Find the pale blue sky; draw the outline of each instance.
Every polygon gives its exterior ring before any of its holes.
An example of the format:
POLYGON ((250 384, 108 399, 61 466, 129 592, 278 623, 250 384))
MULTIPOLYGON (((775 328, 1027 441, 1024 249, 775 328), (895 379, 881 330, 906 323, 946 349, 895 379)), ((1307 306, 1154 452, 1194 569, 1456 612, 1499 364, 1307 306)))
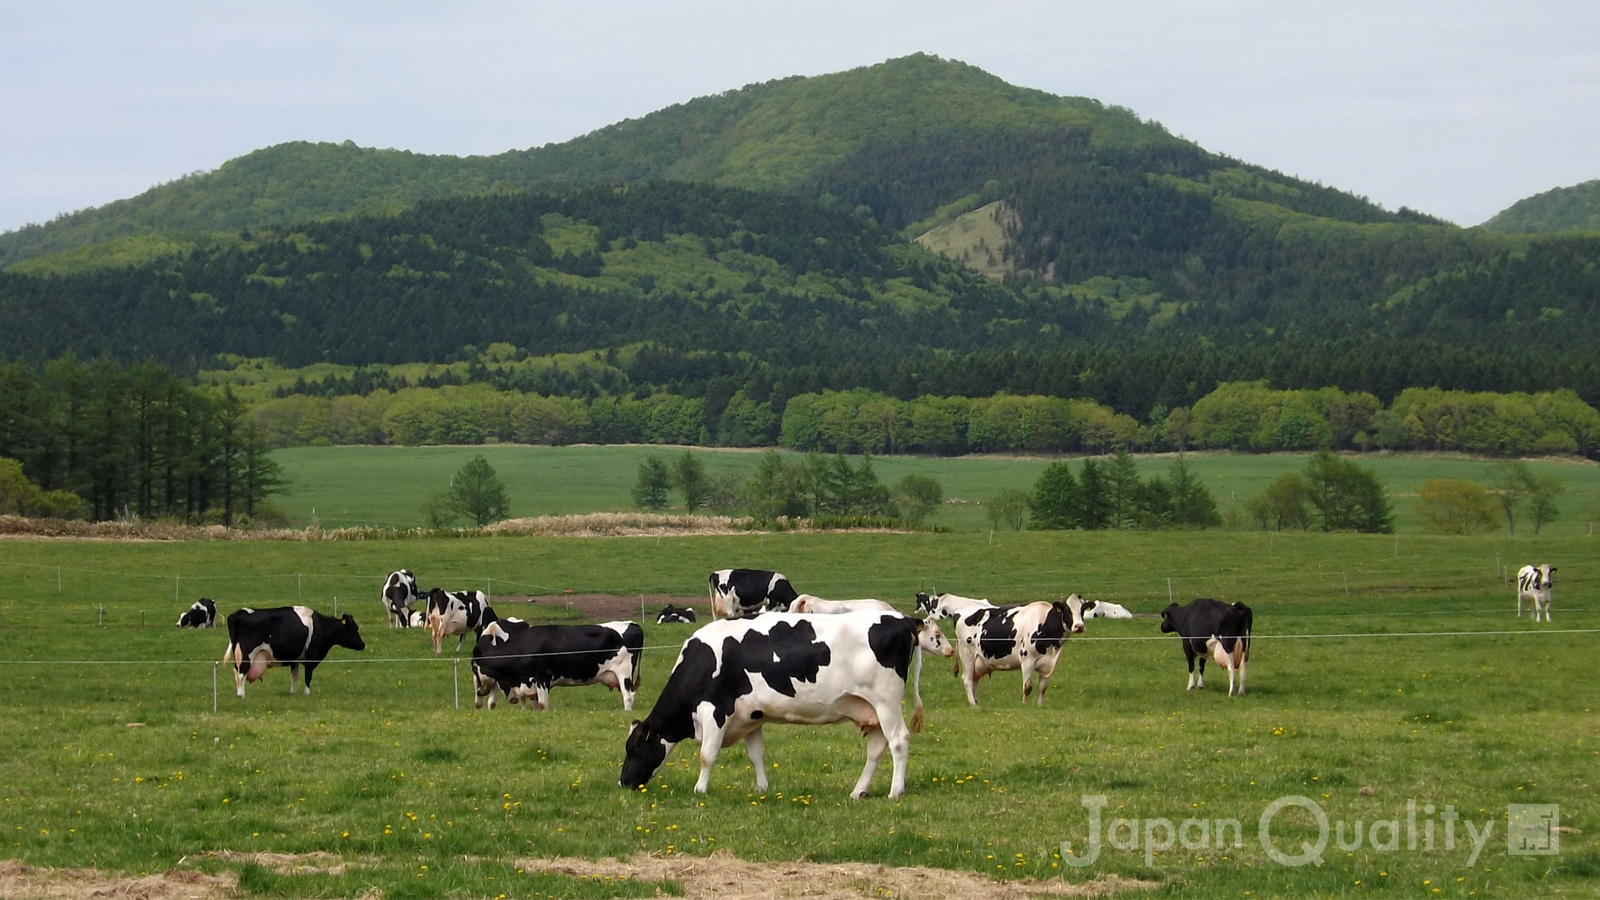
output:
POLYGON ((1524 196, 1600 177, 1600 2, 1307 2, 603 2, 49 2, 0 0, 0 231, 112 201, 262 147, 291 140, 340 141, 434 153, 489 154, 561 141, 692 98, 775 78, 835 72, 921 51, 974 64, 1014 84, 1126 106, 1211 150, 1363 195, 1391 209, 1406 205, 1467 225, 1477 224, 1524 196))

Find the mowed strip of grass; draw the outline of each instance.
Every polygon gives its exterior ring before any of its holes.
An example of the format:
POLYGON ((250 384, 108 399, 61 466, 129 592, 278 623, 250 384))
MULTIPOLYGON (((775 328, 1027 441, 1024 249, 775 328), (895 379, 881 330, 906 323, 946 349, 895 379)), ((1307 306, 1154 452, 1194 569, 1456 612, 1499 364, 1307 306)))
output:
MULTIPOLYGON (((1022 533, 996 535, 744 535, 724 538, 435 540, 306 544, 133 544, 21 540, 4 542, 0 642, 9 751, 0 757, 2 855, 35 864, 136 872, 241 866, 205 851, 331 853, 353 865, 339 875, 246 869, 246 893, 287 896, 574 896, 576 885, 535 880, 504 863, 529 856, 702 855, 723 847, 750 859, 928 864, 1008 877, 1087 879, 1108 872, 1157 881, 1157 895, 1502 896, 1597 893, 1600 811, 1592 786, 1600 745, 1594 702, 1596 634, 1600 619, 1587 539, 1368 537, 1343 535, 1022 533), (623 712, 618 695, 597 687, 556 689, 550 713, 472 711, 466 664, 433 656, 422 633, 384 628, 376 595, 383 574, 403 564, 428 585, 475 587, 486 577, 584 593, 702 595, 708 570, 737 564, 781 568, 804 590, 828 597, 881 596, 908 610, 916 589, 947 590, 1005 601, 1051 599, 1072 590, 1154 614, 1172 594, 1248 601, 1256 610, 1257 640, 1246 698, 1225 697, 1226 676, 1212 667, 1206 691, 1186 692, 1182 654, 1151 618, 1094 622, 1068 645, 1043 707, 1022 704, 1015 672, 985 680, 973 710, 942 660, 923 672, 929 727, 912 741, 908 794, 887 800, 888 761, 865 802, 845 798, 861 767, 864 743, 852 727, 774 727, 766 740, 772 790, 758 795, 741 747, 725 748, 705 796, 693 795, 698 745, 687 741, 643 793, 615 786, 628 722, 649 711, 689 627, 649 624, 639 709, 623 712), (364 654, 337 649, 315 677, 313 696, 287 697, 288 672, 276 669, 237 700, 226 668, 219 673, 219 711, 212 713, 211 677, 226 636, 173 629, 170 622, 200 592, 217 598, 220 609, 305 602, 329 612, 333 595, 363 623, 364 654), (1282 866, 1260 844, 1260 816, 1284 796, 1306 797, 1331 823, 1320 865, 1282 866), (1552 625, 1518 621, 1501 563, 1550 561, 1559 567, 1552 625), (1506 816, 1509 803, 1560 804, 1560 856, 1509 855, 1506 816), (1084 854, 1091 834, 1084 798, 1104 795, 1103 846, 1092 866, 1069 866, 1059 844, 1084 854), (1467 822, 1478 832, 1494 823, 1475 860, 1467 822)), ((1275 847, 1292 856, 1320 834, 1308 810, 1289 806, 1268 823, 1275 847)), ((676 886, 584 881, 585 896, 631 896, 676 886)))
MULTIPOLYGON (((289 480, 289 492, 274 499, 298 526, 314 520, 327 528, 356 526, 421 527, 423 500, 447 488, 452 475, 477 454, 485 455, 507 487, 513 516, 558 515, 629 509, 640 464, 649 455, 671 460, 684 453, 684 448, 634 445, 559 447, 493 445, 458 447, 342 447, 285 449, 273 453, 289 480)), ((949 458, 887 456, 872 459, 879 480, 891 486, 910 473, 938 478, 948 502, 928 522, 966 531, 990 530, 982 503, 1006 488, 1030 492, 1051 458, 978 456, 949 458)), ((1397 527, 1404 534, 1428 530, 1416 507, 1415 490, 1429 478, 1456 478, 1488 484, 1489 461, 1450 455, 1374 454, 1357 460, 1374 468, 1391 493, 1397 527)), ((1266 489, 1282 473, 1304 471, 1307 454, 1192 453, 1185 456, 1225 514, 1266 489)), ((1536 460, 1528 463, 1537 474, 1561 477, 1568 491, 1557 500, 1561 515, 1546 527, 1552 534, 1585 535, 1600 503, 1600 466, 1572 461, 1536 460)), ((709 474, 732 470, 748 478, 759 460, 759 451, 694 448, 709 474)), ((1171 454, 1138 458, 1141 478, 1167 477, 1171 454)), ((1081 471, 1081 460, 1071 459, 1074 472, 1081 471)), ((1521 522, 1519 530, 1531 533, 1531 526, 1521 522)))

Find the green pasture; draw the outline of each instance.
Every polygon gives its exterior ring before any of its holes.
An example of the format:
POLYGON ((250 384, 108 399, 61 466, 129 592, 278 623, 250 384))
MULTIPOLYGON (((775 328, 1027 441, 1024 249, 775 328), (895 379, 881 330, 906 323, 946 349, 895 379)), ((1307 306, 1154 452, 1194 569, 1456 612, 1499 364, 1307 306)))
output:
MULTIPOLYGON (((0 544, 0 656, 7 751, 0 755, 0 858, 126 873, 239 868, 246 896, 351 897, 648 896, 678 885, 525 874, 517 861, 535 857, 702 856, 722 848, 749 859, 923 864, 1014 878, 1087 880, 1112 873, 1150 881, 1149 896, 1515 897, 1600 895, 1600 719, 1595 718, 1600 592, 1591 540, 1577 533, 1459 538, 1252 533, 763 534, 657 539, 504 538, 302 543, 126 543, 10 539, 0 544), (706 796, 693 795, 698 745, 687 741, 643 793, 615 786, 628 722, 650 710, 688 627, 648 624, 642 695, 633 714, 601 687, 555 689, 550 713, 455 708, 452 656, 433 657, 421 633, 384 628, 376 595, 385 572, 406 565, 427 585, 492 588, 503 613, 566 622, 565 593, 675 594, 703 606, 707 571, 730 565, 782 568, 800 589, 828 597, 880 596, 908 609, 917 589, 946 590, 1017 602, 1075 592, 1123 603, 1142 615, 1133 621, 1096 620, 1069 644, 1042 708, 1021 702, 1018 674, 1002 672, 979 686, 980 708, 969 708, 943 660, 922 673, 929 727, 912 741, 907 795, 889 801, 887 760, 865 801, 847 800, 864 748, 853 727, 774 726, 766 738, 771 790, 757 795, 741 747, 724 748, 706 796), (276 669, 237 700, 224 668, 213 713, 212 677, 225 635, 173 629, 178 613, 202 593, 222 608, 302 602, 356 615, 368 643, 362 654, 337 649, 316 675, 313 696, 287 696, 288 672, 276 669), (1214 667, 1206 691, 1186 692, 1181 652, 1155 626, 1170 591, 1174 597, 1213 596, 1252 604, 1257 632, 1248 697, 1230 699, 1214 667), (1331 830, 1319 864, 1281 866, 1260 845, 1260 817, 1278 799, 1293 796, 1317 805, 1331 825, 1395 821, 1398 832, 1340 850, 1331 830), (1553 624, 1517 620, 1505 569, 1538 559, 1558 566, 1553 624), (1560 804, 1559 855, 1511 855, 1506 818, 1511 803, 1560 804), (351 865, 340 874, 280 875, 220 853, 327 853, 351 865), (1100 858, 1082 869, 1064 864, 1061 841, 1082 854, 1090 838, 1085 797, 1106 797, 1100 858), (1147 854, 1128 838, 1164 819, 1191 842, 1147 854), (1467 826, 1493 828, 1472 863, 1467 826), (1418 843, 1408 848, 1408 801, 1415 801, 1418 843), (509 596, 532 593, 555 603, 527 606, 509 596)), ((1319 837, 1310 812, 1291 806, 1269 822, 1269 836, 1284 855, 1319 837)))
MULTIPOLYGON (((314 519, 325 528, 359 526, 420 527, 424 498, 447 487, 451 476, 474 455, 484 454, 508 488, 514 517, 627 510, 641 461, 651 454, 671 460, 684 448, 634 445, 564 447, 488 445, 472 447, 342 447, 282 449, 273 454, 290 480, 289 492, 276 499, 298 526, 314 519)), ((926 474, 939 480, 949 503, 929 520, 962 531, 988 531, 989 524, 980 503, 1005 488, 1029 490, 1051 459, 1032 457, 888 457, 874 457, 873 465, 881 481, 890 486, 908 474, 926 474)), ((1430 478, 1459 478, 1487 483, 1488 461, 1451 455, 1375 454, 1360 460, 1374 468, 1390 490, 1399 531, 1416 533, 1424 528, 1413 497, 1418 486, 1430 478)), ((1248 455, 1223 452, 1189 454, 1186 458, 1206 483, 1224 514, 1260 493, 1283 472, 1304 470, 1305 454, 1248 455)), ((1535 473, 1555 473, 1564 480, 1568 492, 1557 500, 1561 515, 1549 527, 1551 534, 1588 534, 1590 519, 1600 514, 1600 466, 1576 461, 1530 461, 1535 473)), ((733 469, 748 474, 757 465, 757 451, 695 448, 709 473, 733 469)), ((1141 478, 1166 474, 1172 455, 1139 457, 1141 478)))

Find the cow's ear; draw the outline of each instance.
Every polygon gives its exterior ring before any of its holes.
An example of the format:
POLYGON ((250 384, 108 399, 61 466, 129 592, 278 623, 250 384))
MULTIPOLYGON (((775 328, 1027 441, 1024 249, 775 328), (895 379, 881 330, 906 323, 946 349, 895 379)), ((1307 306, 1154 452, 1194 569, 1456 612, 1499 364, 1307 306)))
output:
POLYGON ((1086 611, 1096 606, 1098 601, 1094 600, 1087 600, 1082 603, 1081 610, 1086 611))

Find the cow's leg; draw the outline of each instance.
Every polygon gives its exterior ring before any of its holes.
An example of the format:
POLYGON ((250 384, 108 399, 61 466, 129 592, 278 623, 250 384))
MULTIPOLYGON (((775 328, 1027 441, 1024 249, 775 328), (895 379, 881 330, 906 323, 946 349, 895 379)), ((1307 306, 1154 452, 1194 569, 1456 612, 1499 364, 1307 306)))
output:
POLYGON ((1053 674, 1057 662, 1058 658, 1049 658, 1037 659, 1035 665, 1035 671, 1038 681, 1038 696, 1037 705, 1042 707, 1049 681, 1053 674))
POLYGON ((637 685, 634 679, 630 673, 627 677, 623 678, 621 684, 621 689, 624 711, 632 711, 634 703, 637 685))
POLYGON ((319 664, 315 662, 308 662, 304 664, 304 678, 303 682, 304 694, 308 696, 311 694, 311 686, 312 676, 315 669, 319 664))
POLYGON ((1185 654, 1188 671, 1188 677, 1187 690, 1193 690, 1197 688, 1196 677, 1196 657, 1191 647, 1184 640, 1183 649, 1185 654))
POLYGON ((976 673, 976 660, 971 658, 963 659, 963 680, 968 701, 971 706, 977 707, 976 690, 976 685, 979 677, 976 673))
POLYGON ((237 644, 230 642, 224 654, 223 662, 232 668, 236 686, 236 696, 242 699, 244 695, 245 671, 242 661, 242 650, 237 644))
POLYGON ((1241 645, 1239 663, 1238 661, 1239 683, 1238 696, 1244 696, 1245 692, 1245 680, 1248 658, 1248 650, 1246 646, 1241 645))
POLYGON ((763 792, 767 790, 769 784, 764 765, 764 734, 762 728, 758 727, 744 737, 746 753, 755 771, 756 785, 757 790, 763 792))
POLYGON ((1523 602, 1523 594, 1520 589, 1517 596, 1517 616, 1520 620, 1522 614, 1523 602))
MULTIPOLYGON (((887 744, 891 757, 893 770, 889 798, 897 798, 904 794, 906 780, 910 734, 904 722, 903 715, 898 705, 886 710, 887 714, 881 717, 882 725, 880 732, 887 744)), ((860 785, 864 795, 866 785, 860 785)))
POLYGON ((724 734, 722 728, 716 726, 714 719, 710 716, 703 716, 699 730, 702 735, 700 750, 701 769, 694 789, 696 793, 703 794, 707 793, 711 771, 720 750, 724 734))
POLYGON ((548 710, 549 704, 551 686, 546 683, 535 683, 535 698, 538 710, 543 713, 548 710))
MULTIPOLYGON (((880 723, 880 727, 869 729, 864 734, 866 741, 866 758, 863 770, 851 792, 851 797, 857 799, 865 797, 884 751, 890 746, 880 723)), ((897 760, 895 766, 897 776, 903 776, 903 769, 897 760)), ((898 786, 903 793, 903 780, 898 786)), ((891 796, 898 796, 892 792, 891 796)))

